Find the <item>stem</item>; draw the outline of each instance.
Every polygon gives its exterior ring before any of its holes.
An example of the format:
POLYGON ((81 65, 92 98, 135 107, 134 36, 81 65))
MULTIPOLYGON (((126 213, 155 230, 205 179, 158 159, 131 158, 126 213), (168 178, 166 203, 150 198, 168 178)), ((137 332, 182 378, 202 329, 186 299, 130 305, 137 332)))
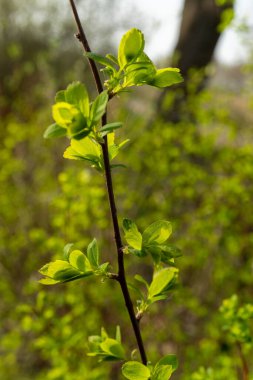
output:
POLYGON ((240 358, 242 366, 242 379, 245 380, 249 380, 249 370, 247 362, 243 352, 241 343, 239 342, 236 343, 240 358))
MULTIPOLYGON (((117 279, 121 287, 122 292, 135 335, 137 343, 143 364, 147 365, 147 359, 138 321, 135 316, 134 307, 129 292, 126 279, 124 264, 124 259, 123 246, 120 232, 113 187, 110 163, 107 140, 107 135, 104 138, 104 143, 101 144, 102 148, 104 163, 106 182, 111 214, 113 223, 114 234, 118 257, 118 277, 117 279)), ((77 37, 82 44, 85 51, 90 52, 91 51, 81 23, 75 4, 74 0, 70 0, 70 3, 78 29, 77 37)), ((97 89, 99 94, 103 91, 103 87, 96 64, 95 62, 88 58, 91 70, 93 74, 97 89)), ((105 113, 102 118, 102 125, 107 124, 107 114, 105 113)))

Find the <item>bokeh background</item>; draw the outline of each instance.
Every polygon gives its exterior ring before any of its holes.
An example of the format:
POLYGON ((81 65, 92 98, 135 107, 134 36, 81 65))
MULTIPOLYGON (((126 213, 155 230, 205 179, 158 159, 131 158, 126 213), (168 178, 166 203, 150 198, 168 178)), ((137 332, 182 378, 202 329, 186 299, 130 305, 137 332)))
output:
MULTIPOLYGON (((128 167, 114 171, 114 182, 120 219, 127 217, 134 219, 141 229, 159 219, 169 219, 173 225, 172 243, 181 248, 184 255, 176 261, 180 271, 179 287, 171 299, 155 306, 142 320, 141 325, 149 358, 154 362, 166 353, 177 353, 181 365, 172 378, 181 380, 238 379, 239 358, 234 346, 229 343, 220 323, 219 308, 223 299, 237 293, 240 303, 252 302, 253 286, 253 128, 253 73, 252 56, 253 26, 251 16, 253 7, 250 1, 211 0, 157 1, 155 9, 152 1, 81 0, 76 2, 92 48, 99 54, 115 52, 122 33, 134 26, 145 31, 148 51, 158 66, 175 65, 181 68, 185 81, 183 85, 164 91, 140 88, 111 101, 110 116, 111 121, 123 120, 124 126, 118 137, 131 139, 118 159, 128 167), (199 370, 200 366, 213 368, 215 376, 211 377, 199 370)), ((87 336, 98 334, 102 325, 113 335, 116 323, 121 326, 123 339, 130 353, 135 346, 119 288, 112 282, 101 283, 92 280, 46 288, 38 283, 38 269, 50 259, 61 258, 64 245, 71 242, 84 251, 94 236, 98 239, 102 255, 115 265, 115 250, 104 182, 104 178, 81 163, 64 160, 62 156, 68 140, 47 141, 42 138, 45 129, 51 122, 51 106, 56 92, 75 80, 83 80, 94 95, 94 85, 79 42, 74 37, 76 27, 67 1, 0 0, 0 104, 1 108, 0 235, 0 378, 4 380, 81 380, 120 379, 119 365, 101 364, 87 357, 87 336)), ((148 278, 151 271, 150 263, 126 257, 128 274, 141 273, 148 278)))

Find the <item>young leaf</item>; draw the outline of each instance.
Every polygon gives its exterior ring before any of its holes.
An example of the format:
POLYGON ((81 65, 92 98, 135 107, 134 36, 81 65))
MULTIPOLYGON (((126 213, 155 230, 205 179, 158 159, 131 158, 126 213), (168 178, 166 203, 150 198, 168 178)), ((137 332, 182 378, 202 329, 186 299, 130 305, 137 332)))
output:
POLYGON ((116 71, 116 70, 114 66, 111 61, 113 60, 109 59, 108 55, 105 57, 101 56, 91 52, 86 52, 85 55, 86 56, 91 59, 99 63, 104 66, 106 66, 113 70, 115 73, 116 71))
POLYGON ((130 380, 148 380, 150 377, 150 372, 149 368, 144 365, 143 364, 136 361, 128 361, 130 362, 126 362, 122 367, 122 373, 125 377, 126 378, 130 380))
POLYGON ((135 223, 131 220, 126 218, 127 219, 123 219, 123 229, 125 234, 125 238, 128 244, 135 249, 140 250, 141 250, 142 244, 142 236, 137 227, 135 223))
POLYGON ((56 103, 60 102, 64 102, 66 101, 65 94, 65 90, 61 90, 57 92, 55 96, 55 101, 56 103))
POLYGON ((100 130, 100 132, 111 132, 115 130, 116 129, 121 128, 123 124, 120 122, 113 122, 115 123, 110 123, 103 126, 100 130))
POLYGON ((146 83, 154 77, 156 73, 156 69, 153 63, 147 55, 143 52, 138 56, 137 60, 130 64, 126 67, 126 75, 124 81, 124 86, 141 85, 145 84, 146 83))
POLYGON ((172 366, 172 370, 175 371, 178 367, 178 360, 176 355, 174 354, 169 354, 160 359, 158 363, 156 364, 159 366, 164 365, 168 365, 172 366))
POLYGON ((111 61, 115 63, 117 65, 119 65, 118 60, 115 56, 111 54, 107 54, 106 57, 107 58, 111 61))
POLYGON ((141 31, 135 28, 133 28, 124 34, 120 42, 118 54, 118 58, 120 69, 124 68, 127 64, 135 60, 142 52, 143 51, 145 42, 144 41, 144 37, 141 31))
POLYGON ((70 244, 66 244, 64 247, 63 252, 63 256, 65 260, 68 260, 71 249, 74 244, 72 243, 68 243, 70 244))
POLYGON ((88 92, 87 92, 86 88, 82 83, 78 82, 73 82, 73 83, 69 85, 65 91, 65 96, 66 102, 67 102, 74 105, 78 107, 82 113, 86 118, 89 116, 89 109, 90 109, 88 92))
POLYGON ((109 356, 112 357, 112 360, 121 360, 125 359, 125 354, 124 350, 122 346, 117 340, 108 338, 100 344, 100 348, 109 356))
POLYGON ((175 84, 181 83, 183 80, 178 68, 166 68, 157 70, 155 75, 152 79, 148 81, 148 84, 156 87, 161 88, 167 87, 172 85, 175 84))
POLYGON ((98 267, 99 265, 99 252, 96 239, 95 239, 88 245, 87 252, 87 256, 90 263, 93 267, 98 267))
POLYGON ((69 260, 68 258, 70 265, 82 272, 92 272, 92 270, 89 262, 87 258, 82 252, 78 250, 73 250, 75 251, 70 252, 69 256, 69 260))
POLYGON ((40 279, 39 282, 40 283, 44 285, 53 285, 61 282, 59 280, 55 280, 51 278, 45 278, 47 277, 40 279))
POLYGON ((82 160, 86 160, 92 162, 98 169, 101 168, 102 163, 101 158, 102 151, 100 145, 92 139, 88 137, 78 141, 73 139, 71 141, 71 146, 67 148, 63 154, 64 158, 71 159, 82 160))
POLYGON ((159 365, 161 366, 156 366, 151 378, 153 380, 167 380, 171 377, 173 370, 171 365, 159 365))
POLYGON ((120 343, 121 343, 121 332, 120 327, 118 324, 116 327, 116 335, 115 339, 120 343))
POLYGON ((144 284, 148 291, 149 287, 149 286, 147 282, 142 276, 137 274, 137 275, 134 276, 135 280, 136 280, 144 284))
POLYGON ((43 137, 47 139, 54 138, 62 137, 67 135, 67 129, 55 123, 51 125, 46 129, 46 130, 43 135, 43 137))
POLYGON ((104 92, 100 93, 92 104, 91 108, 90 119, 95 123, 99 121, 103 115, 105 113, 108 100, 108 95, 107 91, 102 91, 104 92))
POLYGON ((118 155, 119 151, 129 140, 125 140, 119 144, 117 144, 114 142, 115 136, 114 132, 113 132, 108 135, 108 141, 109 157, 111 162, 117 155, 118 155))
POLYGON ((143 247, 152 244, 152 243, 161 244, 163 243, 168 239, 172 232, 172 227, 170 222, 161 220, 153 223, 148 227, 145 230, 143 234, 143 247))
POLYGON ((52 106, 52 112, 53 118, 58 125, 67 128, 67 127, 72 121, 73 117, 79 113, 78 109, 72 105, 66 102, 59 102, 52 106))
POLYGON ((57 260, 53 262, 51 262, 43 266, 39 271, 41 274, 54 280, 56 281, 53 283, 59 282, 63 282, 70 281, 80 276, 80 272, 76 269, 71 266, 68 262, 61 260, 57 260))
POLYGON ((167 290, 170 284, 174 279, 175 275, 178 271, 176 268, 165 268, 155 273, 153 280, 150 285, 149 290, 149 297, 147 298, 151 299, 156 296, 161 295, 167 290))

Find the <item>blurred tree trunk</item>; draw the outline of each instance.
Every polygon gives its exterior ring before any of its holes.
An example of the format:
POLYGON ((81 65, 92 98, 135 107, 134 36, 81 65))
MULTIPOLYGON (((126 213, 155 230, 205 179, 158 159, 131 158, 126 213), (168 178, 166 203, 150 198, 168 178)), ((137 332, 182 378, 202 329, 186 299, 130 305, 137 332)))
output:
POLYGON ((189 75, 192 69, 197 69, 201 76, 202 75, 194 91, 199 92, 205 86, 207 77, 205 69, 212 59, 216 45, 221 35, 219 30, 219 26, 222 20, 222 15, 223 11, 232 7, 232 0, 227 0, 223 6, 218 6, 215 0, 185 0, 179 37, 175 50, 173 60, 173 65, 179 67, 184 78, 184 83, 177 88, 175 98, 172 106, 169 110, 164 109, 163 105, 165 96, 168 90, 164 90, 158 101, 158 112, 161 113, 165 120, 177 122, 180 118, 179 116, 182 103, 185 103, 188 93, 187 87, 189 75))

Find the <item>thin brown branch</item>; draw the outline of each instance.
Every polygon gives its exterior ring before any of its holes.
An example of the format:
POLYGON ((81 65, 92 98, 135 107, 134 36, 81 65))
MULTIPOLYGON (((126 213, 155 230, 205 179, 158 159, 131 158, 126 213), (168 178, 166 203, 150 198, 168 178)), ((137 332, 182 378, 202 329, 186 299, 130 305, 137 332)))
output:
MULTIPOLYGON (((101 143, 103 154, 106 182, 113 225, 116 247, 117 247, 118 261, 118 276, 117 280, 119 281, 125 302, 135 335, 137 343, 143 364, 147 364, 147 359, 138 321, 135 316, 134 307, 129 292, 126 279, 124 264, 123 244, 122 243, 118 220, 117 211, 113 187, 110 163, 107 140, 107 135, 104 138, 104 143, 101 143)), ((82 44, 85 51, 90 52, 91 50, 80 20, 75 4, 74 0, 70 0, 70 3, 78 29, 77 37, 82 44)), ((103 91, 103 87, 96 64, 95 62, 88 58, 91 70, 93 74, 97 89, 99 94, 103 91)), ((102 125, 107 124, 107 113, 102 118, 102 125)))

